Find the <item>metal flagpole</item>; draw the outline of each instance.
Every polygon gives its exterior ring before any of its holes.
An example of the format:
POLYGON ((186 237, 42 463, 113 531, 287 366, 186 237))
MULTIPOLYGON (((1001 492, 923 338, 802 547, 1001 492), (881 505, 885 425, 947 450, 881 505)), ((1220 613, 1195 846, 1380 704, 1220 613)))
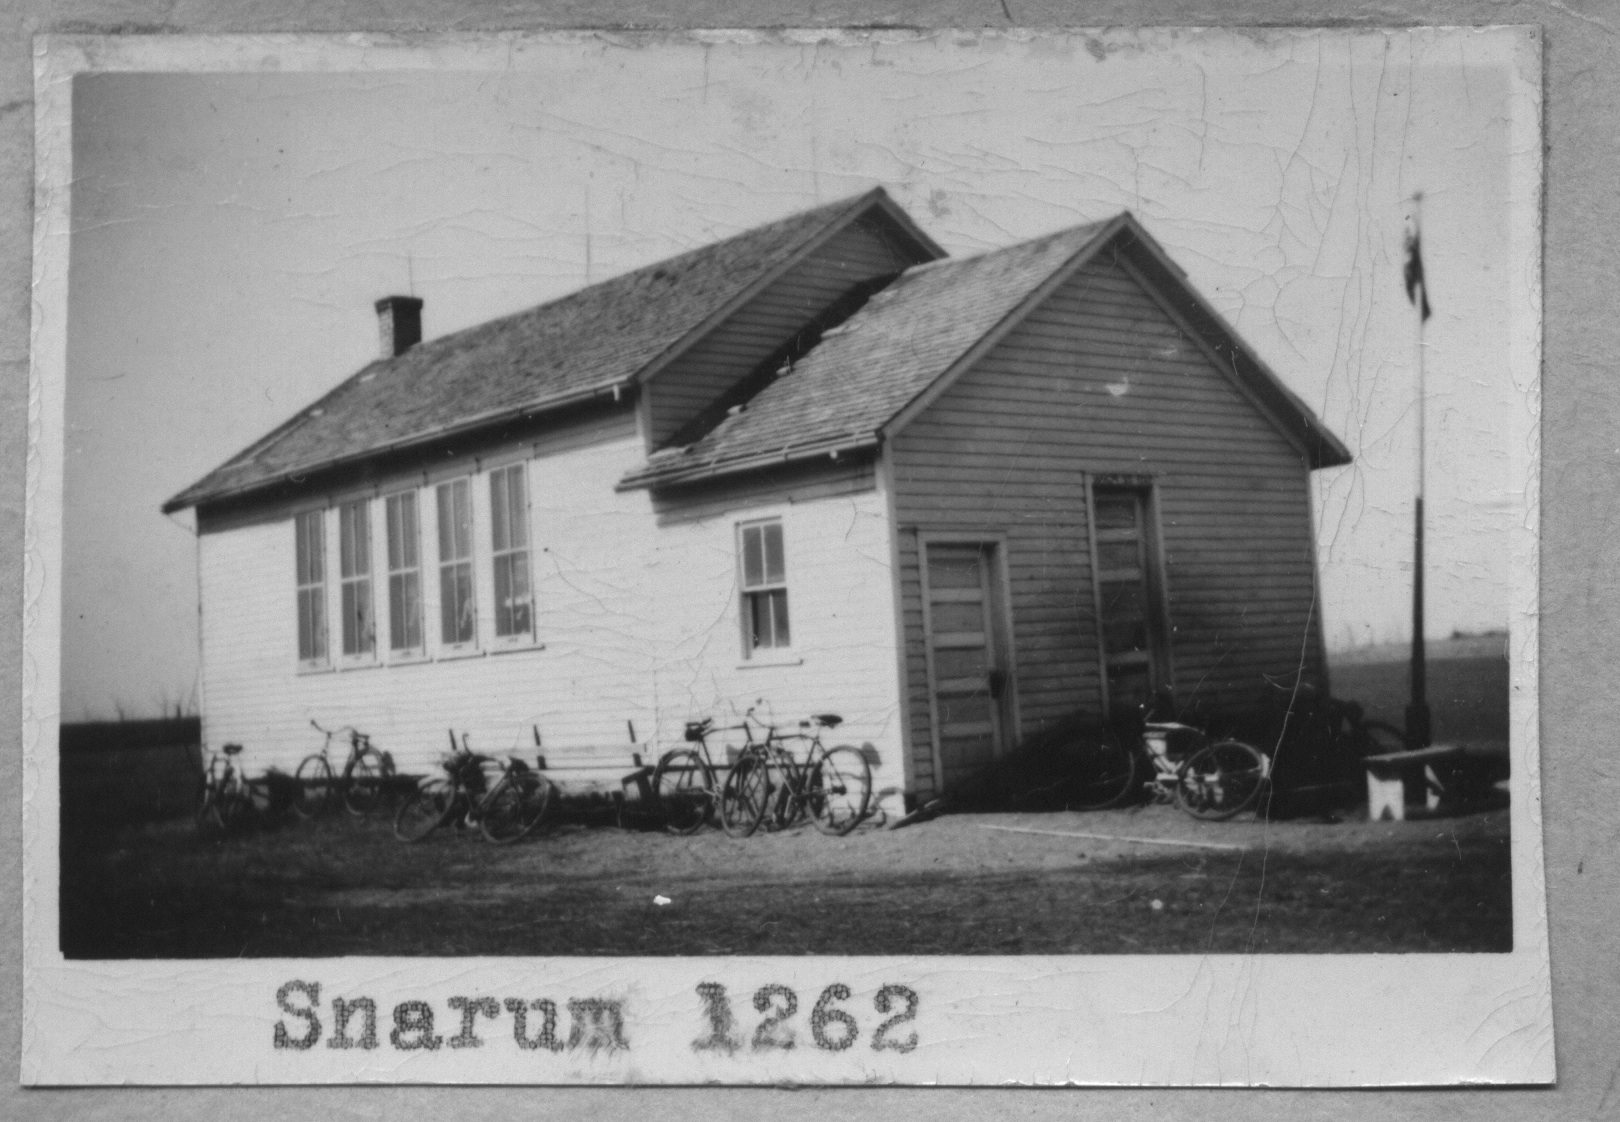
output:
POLYGON ((1417 311, 1417 420, 1418 428, 1416 490, 1414 512, 1414 557, 1410 678, 1410 700, 1405 715, 1405 732, 1408 748, 1423 748, 1431 743, 1431 714, 1426 695, 1426 653, 1424 623, 1424 513, 1426 474, 1426 395, 1424 329, 1428 308, 1426 284, 1421 261, 1421 191, 1413 195, 1413 226, 1410 234, 1408 270, 1409 293, 1417 311), (1411 280, 1415 270, 1416 290, 1412 291, 1411 280))

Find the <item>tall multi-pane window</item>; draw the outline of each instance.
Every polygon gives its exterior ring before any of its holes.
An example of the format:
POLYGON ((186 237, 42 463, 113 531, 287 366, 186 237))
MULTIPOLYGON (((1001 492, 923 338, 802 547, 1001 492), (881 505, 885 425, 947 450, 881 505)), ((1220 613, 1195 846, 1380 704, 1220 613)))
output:
POLYGON ((342 615, 342 650, 345 657, 369 657, 375 654, 375 624, 373 608, 369 512, 369 501, 358 500, 339 506, 340 552, 340 599, 342 615))
POLYGON ((301 662, 308 663, 324 662, 327 658, 324 511, 316 510, 298 515, 295 520, 296 577, 298 622, 298 655, 301 662))
POLYGON ((780 519, 741 526, 741 578, 743 618, 747 651, 789 647, 790 639, 782 525, 780 519))
POLYGON ((529 563, 529 538, 527 521, 527 494, 525 466, 520 464, 494 471, 490 474, 492 549, 495 609, 495 632, 498 637, 516 637, 532 635, 533 630, 532 596, 529 563))
POLYGON ((390 650, 397 652, 420 651, 423 647, 423 629, 417 496, 414 491, 389 496, 385 501, 390 635, 390 650))
POLYGON ((476 616, 472 562, 472 514, 468 479, 461 479, 441 484, 436 488, 441 619, 441 642, 448 646, 470 644, 476 640, 476 616))

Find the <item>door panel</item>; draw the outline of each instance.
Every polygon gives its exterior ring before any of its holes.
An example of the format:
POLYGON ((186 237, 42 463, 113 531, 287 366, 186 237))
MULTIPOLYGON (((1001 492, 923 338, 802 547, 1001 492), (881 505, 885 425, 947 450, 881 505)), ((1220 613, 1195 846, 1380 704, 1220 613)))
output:
POLYGON ((1001 618, 994 577, 995 543, 933 543, 924 544, 927 595, 929 685, 935 720, 935 737, 946 786, 996 758, 1005 750, 1010 723, 1006 713, 1008 674, 1003 648, 1008 630, 1001 618))

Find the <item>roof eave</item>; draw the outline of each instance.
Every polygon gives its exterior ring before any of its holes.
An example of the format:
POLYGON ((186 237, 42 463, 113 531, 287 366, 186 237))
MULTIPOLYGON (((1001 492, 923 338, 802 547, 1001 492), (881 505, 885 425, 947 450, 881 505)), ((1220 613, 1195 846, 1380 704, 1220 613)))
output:
POLYGON ((844 435, 839 437, 797 447, 789 446, 768 452, 743 456, 727 461, 710 461, 685 467, 643 469, 627 473, 615 487, 615 491, 655 490, 666 487, 702 482, 712 479, 748 473, 773 467, 807 462, 826 457, 836 459, 841 455, 878 448, 882 443, 879 432, 844 435))
POLYGON ((209 503, 242 498, 283 485, 297 478, 356 464, 439 440, 448 439, 505 422, 541 416, 608 395, 618 396, 634 388, 634 379, 624 378, 534 402, 518 407, 492 411, 451 424, 439 426, 384 445, 299 466, 241 486, 198 491, 196 484, 163 503, 162 512, 166 514, 209 503))

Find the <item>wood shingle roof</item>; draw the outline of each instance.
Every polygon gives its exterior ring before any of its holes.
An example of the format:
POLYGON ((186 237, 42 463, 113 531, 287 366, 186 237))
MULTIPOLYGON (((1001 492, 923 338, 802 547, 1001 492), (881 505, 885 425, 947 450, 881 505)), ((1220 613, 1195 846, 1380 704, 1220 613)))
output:
MULTIPOLYGON (((708 331, 823 239, 877 207, 931 255, 943 253, 878 188, 861 196, 807 211, 600 283, 545 305, 418 345, 396 357, 374 362, 167 503, 165 512, 245 494, 315 472, 635 386, 708 331)), ((1350 462, 1349 451, 1230 329, 1129 213, 968 258, 937 260, 905 270, 846 321, 831 328, 788 370, 687 445, 660 450, 617 483, 621 489, 675 485, 781 463, 874 447, 1085 261, 1104 250, 1129 254, 1157 290, 1175 305, 1187 328, 1300 449, 1313 468, 1350 462)))
POLYGON ((938 260, 906 271, 843 324, 824 334, 820 343, 794 366, 705 436, 684 448, 655 453, 645 468, 626 476, 621 487, 634 487, 701 478, 751 466, 877 444, 881 428, 1102 231, 1103 223, 1075 228, 970 258, 938 260))
POLYGON ((396 357, 374 361, 307 408, 164 504, 166 512, 252 491, 322 469, 587 398, 625 386, 698 335, 709 322, 788 265, 806 247, 876 206, 901 215, 881 189, 806 211, 588 287, 553 302, 421 344, 396 357))
POLYGON ((935 261, 908 269, 842 325, 826 333, 810 353, 708 433, 686 447, 661 450, 619 482, 620 489, 675 485, 782 463, 876 447, 888 432, 903 425, 920 401, 951 378, 1047 295, 1054 285, 1095 254, 1106 251, 1127 252, 1178 307, 1193 334, 1301 449, 1312 468, 1349 463, 1350 453, 1299 398, 1232 332, 1132 216, 1126 213, 1108 221, 1076 227, 973 257, 935 261))

